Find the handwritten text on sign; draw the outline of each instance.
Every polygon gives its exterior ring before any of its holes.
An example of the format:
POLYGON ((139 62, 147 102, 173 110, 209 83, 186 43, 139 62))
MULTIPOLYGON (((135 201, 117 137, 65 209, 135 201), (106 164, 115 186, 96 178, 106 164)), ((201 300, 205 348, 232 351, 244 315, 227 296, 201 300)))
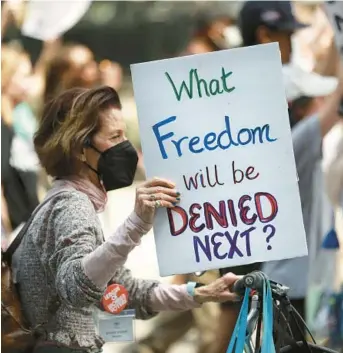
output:
POLYGON ((307 253, 285 95, 283 85, 279 50, 276 44, 260 46, 133 65, 131 66, 145 162, 148 176, 159 176, 175 181, 181 194, 181 204, 172 209, 159 209, 154 226, 156 246, 161 275, 192 272, 256 262, 303 256, 307 253))

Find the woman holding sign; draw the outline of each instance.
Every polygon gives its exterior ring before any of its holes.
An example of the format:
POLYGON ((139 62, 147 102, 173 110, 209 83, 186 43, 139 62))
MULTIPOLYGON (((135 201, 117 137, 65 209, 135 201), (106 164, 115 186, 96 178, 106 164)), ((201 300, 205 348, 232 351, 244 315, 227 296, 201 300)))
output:
MULTIPOLYGON (((89 352, 100 352, 104 341, 95 331, 92 308, 101 302, 116 311, 123 303, 111 302, 111 298, 119 293, 128 293, 128 307, 135 309, 137 319, 147 319, 164 310, 189 310, 209 301, 222 302, 235 300, 236 296, 228 290, 238 277, 230 273, 208 285, 200 287, 193 283, 182 285, 162 285, 155 281, 134 279, 124 265, 130 251, 140 244, 141 237, 151 229, 156 208, 161 207, 173 208, 179 201, 180 196, 172 182, 158 178, 146 181, 137 189, 135 207, 124 223, 105 242, 97 215, 106 205, 108 191, 132 185, 138 158, 135 150, 125 136, 125 126, 122 116, 120 100, 115 90, 108 86, 95 89, 70 89, 46 105, 34 142, 41 162, 47 173, 55 179, 53 186, 28 228, 19 249, 15 254, 13 263, 16 270, 24 312, 32 328, 37 326, 38 342, 35 352, 89 352), (120 288, 111 286, 112 283, 121 284, 120 288)), ((125 295, 120 296, 125 302, 125 295)))

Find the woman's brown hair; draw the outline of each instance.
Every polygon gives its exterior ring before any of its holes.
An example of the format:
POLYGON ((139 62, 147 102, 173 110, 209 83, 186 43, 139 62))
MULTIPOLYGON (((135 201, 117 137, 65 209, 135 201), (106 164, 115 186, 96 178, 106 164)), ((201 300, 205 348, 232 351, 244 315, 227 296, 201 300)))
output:
POLYGON ((119 97, 116 91, 112 88, 107 86, 93 89, 75 88, 66 91, 58 96, 47 104, 44 109, 42 118, 39 123, 39 126, 34 138, 35 149, 42 165, 50 176, 59 178, 72 175, 78 174, 83 166, 80 160, 81 153, 87 139, 97 132, 100 126, 100 117, 101 113, 111 107, 115 107, 121 109, 121 105, 119 97))

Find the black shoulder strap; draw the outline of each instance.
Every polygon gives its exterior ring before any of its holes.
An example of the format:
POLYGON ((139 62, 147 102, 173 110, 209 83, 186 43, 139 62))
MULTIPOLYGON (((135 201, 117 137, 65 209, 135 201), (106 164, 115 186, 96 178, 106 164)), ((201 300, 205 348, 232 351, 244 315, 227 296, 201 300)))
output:
POLYGON ((11 263, 11 259, 14 253, 17 249, 21 243, 23 239, 25 234, 32 222, 34 218, 40 209, 51 200, 58 195, 62 194, 63 193, 67 191, 65 190, 56 193, 47 198, 40 203, 33 212, 28 220, 15 238, 10 245, 6 251, 2 254, 3 258, 6 262, 10 264, 11 263))

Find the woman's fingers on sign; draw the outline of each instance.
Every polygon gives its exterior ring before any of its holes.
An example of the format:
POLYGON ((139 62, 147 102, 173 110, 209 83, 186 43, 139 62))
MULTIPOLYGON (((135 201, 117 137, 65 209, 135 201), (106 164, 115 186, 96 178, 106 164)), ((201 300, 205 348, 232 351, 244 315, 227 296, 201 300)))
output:
POLYGON ((137 188, 136 193, 135 213, 144 221, 152 224, 156 209, 161 207, 172 208, 176 206, 180 201, 180 194, 175 188, 175 183, 161 178, 154 178, 147 181, 137 188))
POLYGON ((156 187, 160 186, 161 187, 165 187, 171 189, 175 188, 176 184, 168 180, 161 178, 155 177, 153 178, 148 180, 144 183, 143 184, 144 187, 156 187))
POLYGON ((175 188, 175 184, 172 182, 164 179, 158 178, 154 178, 142 184, 142 186, 137 189, 137 194, 140 199, 150 206, 163 207, 173 207, 180 202, 181 196, 179 192, 175 188))
POLYGON ((152 194, 167 194, 171 196, 177 197, 181 195, 180 194, 175 188, 171 188, 160 186, 153 186, 151 187, 146 187, 141 189, 143 193, 152 194))
POLYGON ((180 198, 175 196, 171 196, 167 194, 161 193, 157 193, 155 194, 143 194, 140 196, 142 200, 146 201, 150 201, 154 203, 156 203, 156 201, 160 201, 163 206, 164 207, 168 207, 169 203, 171 208, 180 202, 180 198))

